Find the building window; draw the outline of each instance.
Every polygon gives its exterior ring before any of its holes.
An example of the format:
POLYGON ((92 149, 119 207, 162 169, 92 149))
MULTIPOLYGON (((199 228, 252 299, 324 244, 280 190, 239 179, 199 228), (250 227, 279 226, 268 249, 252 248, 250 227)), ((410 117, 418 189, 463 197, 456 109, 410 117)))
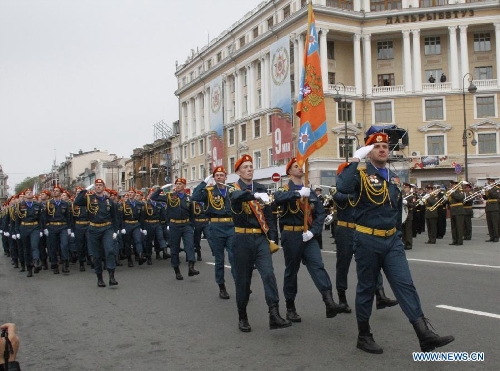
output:
POLYGON ((276 166, 279 164, 273 158, 273 151, 271 147, 268 150, 268 166, 276 166))
POLYGON ((183 176, 186 180, 188 177, 188 170, 189 169, 185 168, 183 170, 183 176))
POLYGON ((255 27, 252 32, 253 34, 253 39, 257 38, 259 33, 258 27, 255 27))
POLYGON ((327 41, 327 59, 332 60, 336 59, 335 58, 335 45, 334 41, 327 41))
POLYGON ((234 129, 235 128, 232 128, 228 129, 228 144, 229 146, 233 146, 235 144, 234 129))
POLYGON ((205 178, 205 176, 206 178, 205 167, 202 163, 199 167, 199 172, 200 178, 205 178))
POLYGON ((492 66, 485 66, 483 67, 475 67, 474 70, 474 79, 477 80, 484 80, 493 79, 493 70, 492 66))
POLYGON ((442 69, 437 69, 433 70, 426 70, 425 73, 425 82, 430 82, 430 77, 432 76, 435 82, 439 82, 439 80, 442 74, 442 69))
POLYGON ((354 152, 354 139, 352 138, 348 138, 346 143, 345 137, 339 137, 339 146, 338 144, 339 152, 339 158, 341 158, 352 157, 352 156, 354 152), (344 144, 347 143, 347 145, 344 144))
POLYGON ((497 149, 496 142, 497 142, 496 133, 487 133, 483 134, 478 134, 478 146, 479 154, 490 154, 497 153, 497 149))
POLYGON ((353 0, 326 0, 326 6, 328 7, 332 7, 349 10, 353 10, 353 0))
POLYGON ((192 158, 195 157, 195 142, 191 142, 191 156, 192 158))
MULTIPOLYGON (((419 7, 422 8, 426 8, 438 6, 448 5, 450 0, 420 0, 419 3, 419 7)), ((467 2, 472 2, 475 0, 470 0, 467 2)))
POLYGON ((338 103, 338 122, 341 123, 345 123, 346 121, 346 116, 347 118, 347 122, 352 122, 352 102, 348 102, 342 101, 338 103))
POLYGON ((288 17, 290 16, 290 5, 288 5, 283 8, 283 20, 284 20, 288 17))
POLYGON ((203 66, 199 66, 198 71, 198 76, 201 76, 203 72, 203 66))
POLYGON ((426 121, 437 120, 444 120, 444 100, 442 99, 429 99, 425 100, 425 119, 426 121))
POLYGON ((195 74, 194 76, 194 71, 191 71, 190 74, 190 81, 193 81, 195 77, 194 78, 195 74))
POLYGON ((262 107, 262 94, 261 89, 259 89, 257 90, 258 106, 259 108, 262 107))
POLYGON ((243 113, 246 114, 248 113, 248 97, 246 94, 243 98, 243 113))
POLYGON ((255 121, 254 119, 254 138, 260 138, 261 134, 261 124, 260 119, 256 119, 255 121))
POLYGON ((212 61, 209 59, 207 62, 207 70, 211 68, 212 66, 212 61))
POLYGON ((239 42, 240 48, 242 48, 245 44, 245 36, 241 36, 243 37, 240 37, 239 42))
POLYGON ((272 28, 274 23, 273 18, 274 17, 271 17, 267 19, 267 28, 270 29, 272 28))
POLYGON ((430 135, 426 137, 427 141, 427 149, 428 155, 443 155, 445 154, 444 141, 444 135, 430 135))
POLYGON ((375 115, 375 123, 391 123, 393 122, 392 115, 392 103, 390 102, 383 102, 379 103, 375 103, 374 105, 375 115))
POLYGON ((219 63, 222 59, 222 52, 218 52, 216 56, 217 63, 218 61, 219 63))
POLYGON ((229 168, 230 170, 228 171, 233 171, 233 170, 235 166, 235 157, 229 157, 229 168))
POLYGON ((494 96, 483 96, 479 97, 476 97, 477 114, 477 118, 480 118, 495 117, 495 103, 494 96))
POLYGON ((394 58, 394 54, 393 43, 392 41, 379 41, 381 42, 377 42, 377 51, 378 59, 381 60, 392 59, 394 58))
POLYGON ((307 4, 307 0, 301 0, 301 8, 306 6, 307 4))
POLYGON ((424 49, 425 55, 437 55, 441 54, 441 49, 440 38, 439 36, 437 37, 425 37, 424 42, 424 49))
POLYGON ((243 86, 246 87, 247 85, 247 69, 245 68, 243 69, 242 70, 243 86))
POLYGON ((393 86, 395 85, 395 81, 394 74, 380 74, 382 75, 378 75, 378 86, 393 86))
POLYGON ((191 168, 191 179, 189 180, 195 180, 196 178, 196 168, 197 167, 193 166, 191 168))
POLYGON ((261 80, 262 78, 262 66, 260 62, 258 62, 257 65, 257 80, 261 80))
MULTIPOLYGON (((290 47, 290 51, 289 62, 290 65, 294 63, 294 44, 292 41, 289 46, 290 47)), ((293 81, 292 79, 291 81, 293 81)))
POLYGON ((230 92, 233 93, 235 92, 235 80, 234 76, 229 80, 230 82, 230 92))
POLYGON ((474 36, 474 51, 476 52, 480 52, 491 51, 491 44, 490 33, 475 33, 474 36))
POLYGON ((328 84, 331 85, 335 85, 336 81, 335 77, 335 73, 333 72, 328 72, 328 84))
POLYGON ((199 155, 204 154, 204 139, 200 139, 199 142, 199 154, 201 154, 199 155))
POLYGON ((247 127, 246 123, 240 125, 240 141, 242 142, 246 142, 247 140, 247 127))
POLYGON ((231 118, 234 118, 235 116, 235 100, 232 100, 231 109, 231 118))
POLYGON ((399 9, 403 8, 402 7, 402 0, 370 0, 370 8, 372 12, 381 11, 399 9))
POLYGON ((260 169, 262 166, 261 152, 259 151, 255 151, 254 153, 253 151, 254 169, 260 169))
POLYGON ((184 145, 183 148, 183 158, 186 159, 188 158, 188 152, 187 148, 188 149, 187 145, 184 145))

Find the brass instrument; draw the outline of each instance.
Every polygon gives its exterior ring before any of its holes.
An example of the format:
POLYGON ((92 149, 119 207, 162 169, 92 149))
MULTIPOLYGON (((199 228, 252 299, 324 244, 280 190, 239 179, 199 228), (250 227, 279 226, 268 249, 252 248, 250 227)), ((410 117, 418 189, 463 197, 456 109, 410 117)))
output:
POLYGON ((403 197, 403 200, 405 200, 414 196, 415 196, 414 192, 410 192, 410 193, 403 197))
POLYGON ((430 193, 427 193, 420 197, 418 204, 422 206, 425 206, 425 200, 431 196, 433 196, 439 194, 441 191, 441 189, 436 189, 430 193))
POLYGON ((485 192, 490 190, 496 186, 500 185, 500 181, 494 183, 485 185, 482 187, 481 187, 467 196, 465 198, 463 202, 465 202, 464 203, 474 199, 475 198, 480 196, 485 192))
POLYGON ((317 185, 318 187, 327 188, 329 189, 329 192, 331 196, 334 196, 337 192, 337 190, 335 186, 318 185, 317 185))
POLYGON ((461 187, 464 182, 465 181, 461 181, 458 183, 453 187, 448 190, 434 205, 429 208, 430 211, 434 211, 435 210, 448 199, 448 197, 459 189, 461 189, 461 187))

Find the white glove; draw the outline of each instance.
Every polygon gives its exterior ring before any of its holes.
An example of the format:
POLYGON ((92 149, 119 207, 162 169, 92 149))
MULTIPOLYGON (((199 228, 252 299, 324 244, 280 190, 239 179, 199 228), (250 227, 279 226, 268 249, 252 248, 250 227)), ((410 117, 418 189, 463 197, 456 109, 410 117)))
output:
POLYGON ((146 236, 147 234, 147 230, 142 230, 143 235, 146 236))
POLYGON ((309 197, 310 193, 310 188, 308 187, 303 187, 299 190, 298 191, 302 198, 303 197, 309 197))
POLYGON ((68 236, 69 235, 71 235, 72 231, 71 233, 71 229, 67 229, 68 236))
POLYGON ((207 184, 210 184, 213 179, 213 175, 211 174, 206 178, 205 178, 204 182, 207 184))
POLYGON ((121 232, 121 234, 124 234, 122 235, 126 234, 126 229, 122 229, 121 232))
POLYGON ((162 186, 161 189, 164 189, 172 186, 172 184, 166 184, 162 186))
POLYGON ((169 231, 169 226, 167 226, 167 231, 169 231))
POLYGON ((257 192, 253 194, 255 198, 260 200, 266 203, 270 201, 269 196, 267 193, 263 192, 261 193, 257 192))
POLYGON ((370 145, 362 147, 355 151, 355 152, 352 157, 354 158, 358 158, 360 160, 364 159, 371 151, 374 147, 373 143, 372 145, 370 145))
POLYGON ((16 235, 17 239, 20 239, 21 237, 19 233, 17 234, 16 235))
POLYGON ((75 236, 73 232, 72 234, 71 232, 70 237, 74 238, 75 236))
POLYGON ((312 232, 308 230, 302 234, 303 240, 303 242, 306 242, 310 240, 314 237, 312 232))
POLYGON ((94 189, 95 188, 95 184, 92 184, 87 187, 86 188, 87 191, 90 191, 94 189))
POLYGON ((12 237, 13 240, 17 240, 15 239, 17 238, 15 234, 13 234, 12 237))
POLYGON ((0 235, 3 234, 3 230, 0 230, 0 235))
POLYGON ((403 205, 407 205, 408 201, 407 203, 407 200, 403 200, 403 205))
POLYGON ((42 237, 43 236, 43 232, 40 231, 40 237, 42 237))
POLYGON ((114 241, 117 237, 117 233, 113 233, 112 237, 114 241))
POLYGON ((50 235, 49 234, 49 233, 48 229, 44 229, 43 232, 45 235, 46 236, 50 235))
POLYGON ((4 232, 4 236, 9 237, 10 235, 10 233, 8 232, 4 232))

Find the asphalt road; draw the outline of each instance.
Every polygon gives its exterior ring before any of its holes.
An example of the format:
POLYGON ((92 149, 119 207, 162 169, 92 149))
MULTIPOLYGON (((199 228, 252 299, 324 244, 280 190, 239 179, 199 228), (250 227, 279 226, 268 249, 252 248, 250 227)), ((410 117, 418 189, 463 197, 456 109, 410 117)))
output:
MULTIPOLYGON (((18 357, 23 370, 340 370, 452 370, 498 369, 500 360, 500 244, 483 242, 488 237, 483 219, 474 221, 473 239, 462 246, 449 246, 450 232, 435 245, 425 245, 426 237, 422 234, 415 239, 413 250, 407 252, 414 281, 420 296, 424 312, 440 335, 453 334, 456 341, 438 350, 456 352, 484 352, 485 362, 414 362, 411 353, 419 350, 418 341, 412 327, 398 306, 378 311, 374 308, 371 323, 375 339, 384 349, 384 355, 371 355, 356 349, 357 326, 354 312, 327 320, 323 303, 306 270, 302 267, 299 279, 299 293, 295 304, 303 322, 282 330, 269 330, 267 309, 259 274, 255 272, 248 312, 252 333, 241 333, 237 326, 238 318, 229 269, 226 276, 231 300, 220 300, 214 278, 213 259, 206 244, 203 240, 203 261, 195 265, 202 273, 194 277, 187 277, 187 263, 181 265, 184 281, 176 281, 169 261, 153 260, 153 266, 118 267, 116 275, 119 286, 98 289, 94 272, 79 272, 77 266, 72 266, 70 274, 53 275, 51 271, 42 271, 30 279, 12 267, 8 258, 0 256, 0 322, 16 322, 22 345, 18 357), (475 312, 459 311, 448 307, 470 310, 475 312)), ((327 270, 335 282, 335 246, 329 232, 325 230, 323 256, 327 270)), ((283 254, 280 250, 273 258, 279 287, 281 292, 284 268, 283 254)), ((356 275, 353 263, 349 278, 348 302, 354 310, 356 275)), ((283 296, 280 291, 282 316, 285 312, 283 296)), ((394 297, 387 284, 386 293, 394 297)))

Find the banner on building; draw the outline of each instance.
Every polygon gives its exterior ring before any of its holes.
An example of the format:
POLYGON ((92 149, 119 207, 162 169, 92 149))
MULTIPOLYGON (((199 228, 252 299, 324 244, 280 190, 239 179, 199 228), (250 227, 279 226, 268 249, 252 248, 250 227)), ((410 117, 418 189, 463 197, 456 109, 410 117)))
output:
POLYGON ((293 139, 291 119, 289 114, 283 115, 278 109, 270 115, 271 120, 272 138, 272 157, 273 161, 285 160, 293 157, 293 139))
POLYGON ((211 146, 212 150, 211 157, 211 161, 212 169, 218 166, 222 166, 222 160, 224 155, 223 136, 223 129, 224 121, 223 110, 222 77, 220 76, 211 81, 210 86, 210 129, 213 133, 211 137, 211 146))

